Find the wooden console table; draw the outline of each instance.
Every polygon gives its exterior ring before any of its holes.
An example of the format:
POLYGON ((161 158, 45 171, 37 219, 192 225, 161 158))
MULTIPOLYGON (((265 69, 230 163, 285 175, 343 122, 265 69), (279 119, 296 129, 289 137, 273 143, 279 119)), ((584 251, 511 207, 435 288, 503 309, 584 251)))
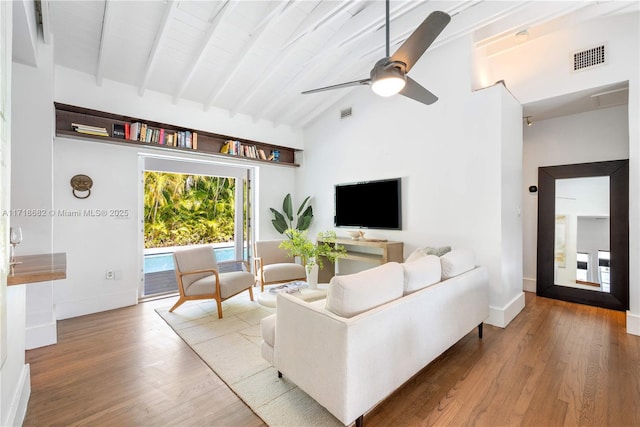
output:
MULTIPOLYGON (((347 255, 339 260, 348 260, 359 261, 372 264, 376 266, 384 264, 388 262, 403 262, 403 242, 399 242, 361 239, 357 240, 346 238, 337 238, 334 243, 344 246, 347 251, 347 255)), ((328 283, 335 274, 335 265, 327 261, 323 263, 325 267, 319 271, 319 282, 328 283)))
POLYGON ((52 254, 44 254, 20 256, 16 257, 16 261, 21 263, 11 267, 11 272, 7 277, 7 286, 63 279, 66 279, 66 253, 54 253, 52 254))

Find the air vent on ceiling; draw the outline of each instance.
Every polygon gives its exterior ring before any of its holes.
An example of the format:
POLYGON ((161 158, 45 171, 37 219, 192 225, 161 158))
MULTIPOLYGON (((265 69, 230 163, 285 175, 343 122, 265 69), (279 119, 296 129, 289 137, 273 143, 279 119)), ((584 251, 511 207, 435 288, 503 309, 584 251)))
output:
POLYGON ((602 65, 606 63, 606 53, 605 44, 604 44, 588 49, 573 53, 573 71, 579 71, 591 68, 595 66, 602 65))
POLYGON ((351 117, 352 115, 352 108, 350 107, 340 111, 340 117, 341 119, 345 119, 351 117))

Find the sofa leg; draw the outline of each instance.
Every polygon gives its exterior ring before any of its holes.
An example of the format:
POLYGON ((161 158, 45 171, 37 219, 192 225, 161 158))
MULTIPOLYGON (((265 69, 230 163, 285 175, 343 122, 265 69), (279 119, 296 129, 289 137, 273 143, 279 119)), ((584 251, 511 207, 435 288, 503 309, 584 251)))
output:
POLYGON ((279 371, 277 372, 278 378, 282 378, 282 373, 279 371))
POLYGON ((482 323, 478 325, 478 335, 481 340, 483 337, 483 323, 482 323))
POLYGON ((360 415, 355 421, 355 426, 358 427, 363 427, 363 415, 360 415))

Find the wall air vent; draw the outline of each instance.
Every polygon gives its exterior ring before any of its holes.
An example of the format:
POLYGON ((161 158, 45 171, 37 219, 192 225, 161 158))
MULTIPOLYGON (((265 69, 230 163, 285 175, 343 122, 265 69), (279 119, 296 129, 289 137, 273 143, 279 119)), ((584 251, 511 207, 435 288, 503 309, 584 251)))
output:
POLYGON ((573 71, 580 71, 604 64, 606 63, 606 48, 605 44, 604 44, 588 49, 573 53, 573 71))
POLYGON ((352 108, 350 107, 340 111, 340 117, 341 119, 345 119, 351 117, 352 115, 352 108))

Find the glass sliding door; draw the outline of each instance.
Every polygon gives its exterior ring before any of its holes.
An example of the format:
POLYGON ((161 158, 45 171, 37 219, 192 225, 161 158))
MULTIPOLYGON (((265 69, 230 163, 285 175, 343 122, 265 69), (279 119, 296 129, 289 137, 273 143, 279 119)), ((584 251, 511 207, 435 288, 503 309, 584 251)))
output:
POLYGON ((140 298, 178 292, 173 261, 173 251, 182 247, 196 245, 212 245, 219 261, 243 259, 248 261, 248 207, 251 194, 249 182, 250 173, 247 169, 215 164, 163 158, 145 157, 143 175, 143 240, 140 298))

